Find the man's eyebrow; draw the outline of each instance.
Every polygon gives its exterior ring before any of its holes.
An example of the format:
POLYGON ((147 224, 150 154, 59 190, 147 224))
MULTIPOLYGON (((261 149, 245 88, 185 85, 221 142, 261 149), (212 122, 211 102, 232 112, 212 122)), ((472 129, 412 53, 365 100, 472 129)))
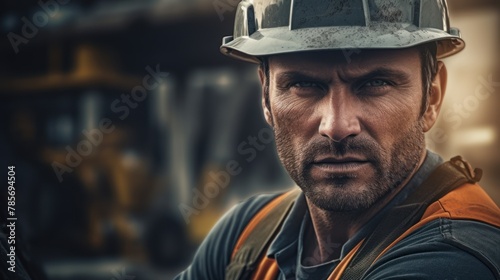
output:
MULTIPOLYGON (((360 71, 353 71, 349 73, 342 75, 341 79, 342 81, 363 80, 367 80, 371 78, 378 77, 384 77, 394 79, 400 81, 405 81, 410 80, 411 76, 410 74, 404 71, 391 68, 383 67, 376 67, 378 68, 371 69, 367 71, 362 70, 360 71)), ((276 80, 278 83, 293 80, 318 80, 316 81, 330 80, 332 77, 326 77, 322 75, 316 75, 294 70, 295 71, 287 71, 281 72, 276 74, 276 80)))
POLYGON ((383 67, 379 67, 377 68, 371 69, 363 73, 359 74, 354 73, 350 74, 342 80, 366 80, 377 77, 384 77, 393 79, 399 81, 406 81, 411 79, 411 75, 403 70, 399 70, 391 68, 383 67))
POLYGON ((285 71, 276 74, 276 80, 278 83, 293 80, 324 80, 325 78, 326 77, 321 77, 317 75, 308 74, 303 72, 297 71, 285 71))

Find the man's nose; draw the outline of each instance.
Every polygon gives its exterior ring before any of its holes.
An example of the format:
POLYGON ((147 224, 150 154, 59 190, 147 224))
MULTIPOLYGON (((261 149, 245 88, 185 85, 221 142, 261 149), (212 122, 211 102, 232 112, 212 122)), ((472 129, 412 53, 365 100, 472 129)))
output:
POLYGON ((321 135, 329 138, 335 142, 340 142, 344 139, 350 136, 355 136, 361 132, 361 125, 359 119, 359 109, 352 97, 342 94, 331 98, 328 98, 321 107, 321 122, 319 126, 319 132, 321 135))

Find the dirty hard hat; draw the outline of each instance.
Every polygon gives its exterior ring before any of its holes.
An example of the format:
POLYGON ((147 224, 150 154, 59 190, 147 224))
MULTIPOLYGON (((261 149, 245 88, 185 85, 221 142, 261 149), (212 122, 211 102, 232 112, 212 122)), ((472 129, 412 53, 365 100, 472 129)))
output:
POLYGON ((242 60, 258 63, 259 57, 280 54, 306 51, 364 49, 395 49, 411 47, 433 41, 438 42, 437 57, 443 58, 461 51, 465 46, 458 29, 450 27, 446 0, 244 0, 237 6, 233 36, 224 37, 220 49, 223 54, 242 60))

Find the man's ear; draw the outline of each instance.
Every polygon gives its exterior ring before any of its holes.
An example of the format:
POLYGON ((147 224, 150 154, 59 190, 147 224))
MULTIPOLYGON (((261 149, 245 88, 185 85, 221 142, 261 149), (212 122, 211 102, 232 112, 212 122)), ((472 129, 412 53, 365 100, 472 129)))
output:
POLYGON ((273 121, 269 106, 270 106, 266 101, 266 91, 268 95, 269 94, 268 81, 266 81, 267 78, 263 68, 259 66, 258 71, 258 73, 261 85, 262 91, 261 105, 262 105, 264 116, 267 123, 272 127, 273 127, 273 121))
POLYGON ((436 76, 433 81, 431 85, 430 92, 428 99, 427 106, 426 110, 423 115, 423 125, 424 133, 428 131, 432 128, 435 123, 440 112, 443 101, 445 95, 447 82, 447 70, 445 65, 442 61, 438 61, 438 70, 436 76))

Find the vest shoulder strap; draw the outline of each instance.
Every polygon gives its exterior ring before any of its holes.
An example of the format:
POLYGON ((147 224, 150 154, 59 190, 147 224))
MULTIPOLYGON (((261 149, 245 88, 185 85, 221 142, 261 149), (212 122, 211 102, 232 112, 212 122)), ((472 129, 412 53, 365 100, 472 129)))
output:
POLYGON ((477 169, 473 170, 471 166, 459 156, 457 156, 441 165, 412 193, 408 196, 404 202, 397 206, 392 208, 383 218, 373 231, 365 240, 348 265, 341 277, 342 280, 357 280, 362 279, 363 275, 374 262, 381 252, 408 229, 420 220, 425 211, 430 204, 439 199, 452 190, 466 183, 475 183, 479 181, 482 175, 482 169, 477 169))
POLYGON ((226 268, 226 275, 225 279, 232 280, 249 279, 261 260, 265 251, 280 228, 288 213, 297 198, 301 193, 300 189, 296 188, 279 196, 270 202, 254 216, 240 236, 236 245, 233 251, 233 255, 229 264, 226 268))

